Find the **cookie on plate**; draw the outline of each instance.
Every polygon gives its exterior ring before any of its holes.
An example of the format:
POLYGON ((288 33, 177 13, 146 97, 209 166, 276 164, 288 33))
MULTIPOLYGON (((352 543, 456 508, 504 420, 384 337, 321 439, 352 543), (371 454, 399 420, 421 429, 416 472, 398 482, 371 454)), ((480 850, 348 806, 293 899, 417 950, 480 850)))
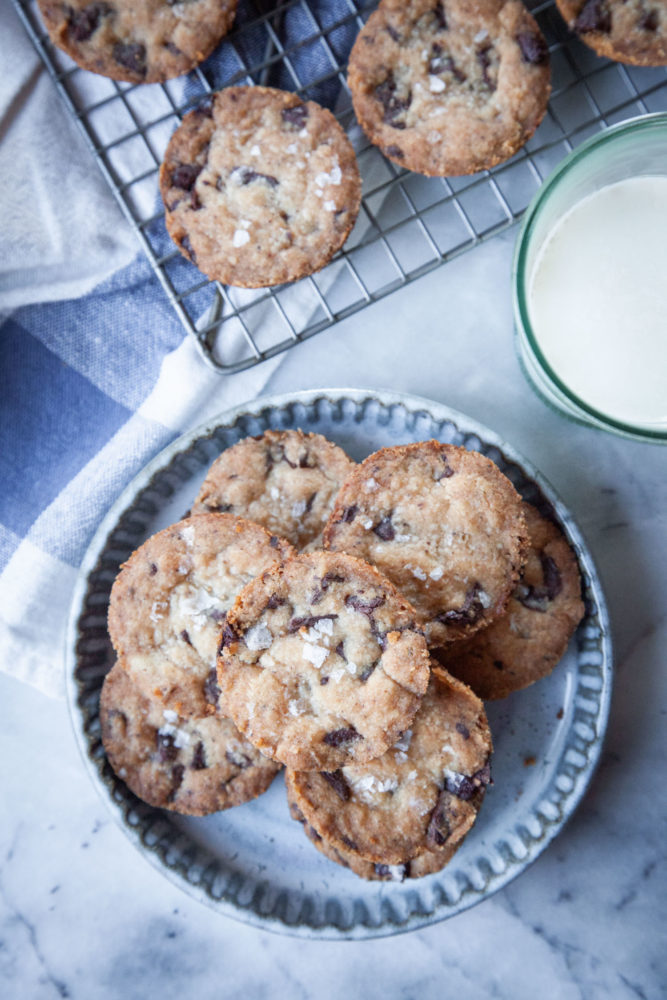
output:
POLYGON ((303 102, 293 93, 259 86, 255 87, 229 87, 213 95, 203 108, 190 112, 170 139, 160 171, 160 188, 166 211, 166 227, 182 253, 209 277, 231 285, 254 288, 294 281, 323 267, 345 241, 354 224, 360 204, 361 184, 354 150, 332 113, 311 101, 303 102))
POLYGON ((217 666, 221 708, 256 747, 278 761, 298 769, 333 770, 351 761, 367 761, 382 754, 412 722, 429 679, 429 660, 425 638, 415 624, 415 610, 375 568, 344 554, 317 551, 301 554, 269 570, 243 589, 227 617, 217 666))
POLYGON ((382 0, 355 41, 350 57, 348 79, 357 118, 368 137, 391 160, 413 171, 435 177, 468 174, 487 169, 509 158, 532 136, 545 114, 550 90, 549 50, 535 20, 518 0, 382 0))
POLYGON ((561 659, 573 634, 585 611, 581 595, 581 581, 577 560, 561 531, 554 522, 541 515, 532 505, 524 504, 529 543, 527 557, 521 580, 514 591, 504 615, 469 639, 454 643, 436 653, 438 659, 450 672, 470 686, 478 696, 486 700, 502 698, 517 690, 527 687, 550 673, 561 659))
POLYGON ((361 462, 342 486, 324 533, 325 548, 347 552, 374 565, 394 583, 416 610, 431 647, 470 634, 501 615, 518 580, 525 553, 525 524, 521 498, 505 475, 492 461, 479 453, 433 440, 381 449, 361 462))
POLYGON ((164 707, 186 715, 201 716, 214 711, 217 699, 216 658, 221 630, 228 611, 242 587, 268 567, 278 564, 295 551, 288 543, 254 522, 227 514, 210 513, 187 518, 153 535, 125 562, 112 587, 108 619, 109 633, 115 649, 139 686, 147 695, 159 697, 164 707))
POLYGON ((192 508, 192 513, 207 511, 225 511, 249 518, 263 525, 273 533, 285 538, 298 549, 321 547, 321 533, 331 511, 335 497, 343 481, 352 471, 354 464, 343 450, 319 434, 307 433, 297 430, 268 430, 260 436, 246 438, 225 450, 209 469, 192 508))
POLYGON ((419 878, 440 871, 451 859, 463 841, 459 841, 446 849, 434 850, 427 850, 416 858, 397 865, 392 865, 368 861, 354 851, 339 844, 335 847, 307 823, 304 815, 291 797, 288 788, 288 803, 291 817, 302 824, 305 834, 318 851, 330 860, 350 870, 355 874, 369 881, 384 881, 401 882, 408 878, 419 878))
POLYGON ((363 861, 382 866, 404 865, 432 851, 438 857, 425 859, 423 874, 435 870, 438 859, 445 865, 474 823, 490 779, 491 738, 483 704, 468 687, 435 666, 427 692, 410 728, 403 732, 394 746, 378 759, 365 764, 352 763, 332 772, 299 772, 289 768, 285 773, 288 798, 322 842, 313 838, 320 849, 340 853, 350 867, 364 877, 374 877, 363 861))
POLYGON ((243 739, 230 720, 214 715, 195 719, 180 716, 176 711, 165 708, 161 699, 143 694, 122 662, 116 662, 105 679, 100 698, 100 718, 103 744, 111 767, 136 795, 149 804, 186 814, 203 815, 239 805, 258 796, 268 788, 279 768, 243 739))
POLYGON ((667 64, 667 8, 663 0, 557 0, 557 6, 571 31, 575 32, 583 41, 599 55, 623 63, 642 66, 657 66, 667 64))
POLYGON ((179 4, 158 0, 37 0, 41 14, 52 41, 83 68, 112 79, 134 83, 149 83, 163 81, 187 73, 207 57, 231 28, 236 12, 237 0, 188 0, 179 4))

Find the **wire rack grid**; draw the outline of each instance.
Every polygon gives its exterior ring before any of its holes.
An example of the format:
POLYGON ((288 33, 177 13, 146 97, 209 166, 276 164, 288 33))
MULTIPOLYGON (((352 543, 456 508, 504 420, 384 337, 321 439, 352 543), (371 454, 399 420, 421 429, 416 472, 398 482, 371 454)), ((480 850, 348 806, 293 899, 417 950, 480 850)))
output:
POLYGON ((667 110, 667 69, 630 67, 599 58, 566 28, 553 0, 527 2, 547 40, 551 58, 552 92, 545 120, 527 145, 505 164, 466 178, 427 178, 396 167, 368 142, 355 120, 346 79, 346 61, 355 38, 375 4, 345 0, 334 4, 321 0, 240 0, 235 26, 213 55, 186 77, 160 84, 127 85, 82 70, 50 43, 34 0, 13 1, 65 104, 78 123, 108 183, 137 236, 171 304, 208 365, 225 375, 243 370, 319 332, 512 225, 520 217, 545 177, 576 144, 607 125, 639 114, 667 110), (331 108, 355 147, 363 182, 362 203, 357 222, 344 247, 324 269, 293 284, 256 291, 237 289, 206 278, 178 251, 167 235, 157 182, 159 167, 169 138, 184 115, 214 91, 231 84, 258 84, 282 87, 331 108))

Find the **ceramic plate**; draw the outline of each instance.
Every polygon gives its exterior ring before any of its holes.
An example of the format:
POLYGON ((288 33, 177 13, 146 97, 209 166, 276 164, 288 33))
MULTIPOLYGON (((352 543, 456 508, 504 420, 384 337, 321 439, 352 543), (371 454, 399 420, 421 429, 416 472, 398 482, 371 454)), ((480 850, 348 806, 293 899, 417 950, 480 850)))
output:
POLYGON ((599 756, 608 713, 611 684, 611 647, 605 602, 589 552, 568 511, 539 473, 490 431, 442 405, 417 397, 359 390, 321 390, 263 399, 225 413, 216 421, 177 440, 155 458, 122 494, 99 528, 84 561, 73 604, 67 648, 68 694, 75 730, 91 776, 123 829, 143 855, 186 892, 220 913, 265 929, 308 937, 357 939, 407 931, 450 917, 494 893, 534 861, 561 829, 584 793, 599 756), (179 519, 189 509, 209 465, 220 452, 241 438, 272 428, 296 428, 325 434, 358 461, 379 447, 432 438, 480 451, 497 463, 523 496, 557 519, 579 558, 587 612, 562 662, 550 677, 487 708, 495 747, 492 765, 493 781, 475 826, 449 865, 440 873, 402 883, 366 882, 320 855, 289 816, 281 774, 266 794, 249 804, 204 818, 183 817, 145 805, 110 770, 101 743, 98 713, 99 691, 114 657, 105 629, 109 591, 122 561, 151 534, 179 519))

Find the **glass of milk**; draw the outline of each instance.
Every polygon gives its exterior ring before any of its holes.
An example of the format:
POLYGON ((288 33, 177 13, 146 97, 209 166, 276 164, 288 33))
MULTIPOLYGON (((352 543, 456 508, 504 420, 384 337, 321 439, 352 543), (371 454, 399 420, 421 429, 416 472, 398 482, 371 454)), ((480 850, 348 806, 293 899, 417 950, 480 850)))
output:
POLYGON ((657 113, 627 120, 596 135, 572 151, 546 180, 526 212, 518 238, 513 269, 514 308, 517 352, 526 376, 544 400, 576 420, 638 440, 667 443, 667 114, 657 113))

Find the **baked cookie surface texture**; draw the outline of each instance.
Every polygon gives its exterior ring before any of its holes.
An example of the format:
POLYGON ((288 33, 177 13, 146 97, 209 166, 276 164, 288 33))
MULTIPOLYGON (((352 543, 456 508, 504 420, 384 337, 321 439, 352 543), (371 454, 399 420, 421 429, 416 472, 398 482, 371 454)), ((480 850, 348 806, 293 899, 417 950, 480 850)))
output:
POLYGON ((561 658, 585 610, 581 595, 581 579, 576 559, 560 529, 529 504, 524 504, 529 543, 527 558, 520 582, 516 587, 502 616, 475 635, 437 651, 437 658, 451 673, 466 683, 483 699, 497 699, 530 685, 551 673, 561 658))
POLYGON ((103 742, 108 759, 113 769, 136 795, 149 804, 186 814, 203 815, 239 805, 256 797, 268 788, 279 768, 243 739, 230 720, 214 715, 199 718, 181 717, 175 710, 167 709, 159 698, 144 695, 125 666, 117 661, 105 679, 100 699, 100 718, 103 742))
POLYGON ((365 458, 342 486, 324 534, 325 548, 345 551, 378 567, 415 608, 430 646, 437 646, 475 631, 501 614, 517 582, 525 554, 525 523, 520 497, 508 479, 491 460, 478 453, 434 440, 385 448, 365 458))
POLYGON ((627 64, 643 66, 667 65, 667 4, 662 0, 556 0, 559 9, 569 28, 599 55, 627 64))
POLYGON ((544 115, 550 91, 549 51, 537 24, 519 0, 383 0, 360 33, 350 55, 348 79, 357 118, 367 137, 397 164, 428 176, 448 176, 468 174, 492 167, 513 155, 533 135, 544 115))
POLYGON ((167 230, 183 254, 209 277, 232 285, 254 288, 294 281, 323 267, 344 243, 355 222, 361 200, 361 181, 353 148, 332 113, 311 101, 303 102, 294 94, 267 87, 229 87, 213 95, 204 106, 187 114, 169 142, 160 171, 160 189, 165 206, 167 230))
POLYGON ((298 549, 321 547, 321 533, 331 511, 335 497, 342 483, 355 466, 343 450, 319 434, 307 434, 300 430, 269 430, 260 436, 245 438, 224 451, 209 469, 192 508, 193 514, 205 511, 225 511, 249 518, 263 525, 273 533, 287 539, 298 549))
POLYGON ((286 771, 286 784, 292 815, 303 820, 315 845, 330 858, 348 866, 363 877, 380 879, 412 877, 438 870, 446 864, 475 821, 490 778, 491 737, 482 703, 466 686, 435 667, 426 695, 409 729, 403 732, 395 745, 380 758, 363 765, 350 764, 331 773, 286 771), (395 865, 403 866, 397 871, 386 870, 395 865))
POLYGON ((243 589, 227 617, 218 664, 220 708, 258 749, 275 759, 297 769, 334 770, 348 761, 367 761, 382 754, 410 724, 428 684, 429 660, 425 639, 415 623, 415 611, 379 572, 361 561, 342 554, 317 551, 302 554, 267 572, 243 589))
POLYGON ((59 0, 38 0, 39 9, 52 41, 83 68, 113 79, 135 83, 159 82, 187 73, 207 57, 231 28, 236 12, 237 0, 184 0, 172 3, 161 0, 59 0))
POLYGON ((290 545, 254 522, 227 514, 208 513, 187 518, 155 534, 133 553, 123 566, 112 587, 108 619, 109 633, 116 652, 145 695, 160 697, 163 706, 181 713, 200 716, 212 713, 217 703, 216 660, 221 631, 228 611, 242 587, 268 567, 279 563, 294 552, 290 545))
POLYGON ((322 837, 309 823, 292 797, 292 784, 288 788, 288 803, 291 817, 302 824, 306 836, 319 852, 330 860, 369 881, 384 881, 401 882, 408 878, 419 878, 440 871, 451 859, 462 842, 458 841, 455 846, 435 851, 429 849, 415 858, 397 865, 393 865, 368 861, 355 851, 339 843, 335 846, 328 840, 322 837))

